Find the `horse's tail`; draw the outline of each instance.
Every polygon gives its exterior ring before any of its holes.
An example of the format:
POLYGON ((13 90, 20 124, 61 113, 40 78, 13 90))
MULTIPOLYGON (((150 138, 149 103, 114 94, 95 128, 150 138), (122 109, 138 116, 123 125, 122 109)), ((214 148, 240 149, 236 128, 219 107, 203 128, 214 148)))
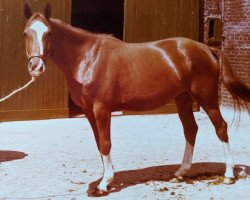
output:
POLYGON ((218 58, 220 62, 221 74, 222 82, 231 95, 233 99, 234 105, 235 110, 241 111, 242 108, 246 110, 250 115, 250 109, 249 105, 250 101, 250 87, 247 86, 241 79, 236 76, 231 66, 228 58, 226 54, 219 50, 214 48, 210 48, 210 49, 214 56, 218 58))

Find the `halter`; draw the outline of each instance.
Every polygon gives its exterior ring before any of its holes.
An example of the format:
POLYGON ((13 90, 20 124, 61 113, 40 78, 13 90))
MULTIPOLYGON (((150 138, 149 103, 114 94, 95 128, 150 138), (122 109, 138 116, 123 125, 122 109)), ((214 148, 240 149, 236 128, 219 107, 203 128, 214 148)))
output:
POLYGON ((43 61, 44 55, 42 55, 39 53, 30 53, 32 54, 28 55, 28 60, 32 60, 31 59, 36 57, 42 59, 43 61))
MULTIPOLYGON (((40 47, 38 48, 37 49, 34 45, 36 44, 33 44, 37 42, 38 41, 33 41, 34 43, 30 45, 34 46, 32 47, 32 49, 33 51, 30 53, 27 52, 27 54, 28 60, 29 60, 35 57, 42 59, 43 61, 46 60, 47 55, 49 57, 51 53, 51 48, 49 47, 47 53, 44 52, 45 49, 43 49, 43 54, 40 53, 40 49, 41 51, 40 47)), ((48 26, 46 25, 48 28, 48 30, 50 30, 48 26)), ((39 41, 38 44, 41 45, 43 44, 39 44, 39 41)), ((44 23, 43 21, 42 23, 44 23)), ((48 45, 50 46, 52 45, 48 45)))
MULTIPOLYGON (((37 57, 38 58, 43 59, 41 60, 45 61, 45 54, 41 55, 42 54, 38 53, 34 52, 36 53, 31 53, 27 55, 29 61, 33 58, 37 57)), ((48 52, 47 56, 48 54, 48 58, 50 56, 51 52, 51 48, 49 48, 48 52)))

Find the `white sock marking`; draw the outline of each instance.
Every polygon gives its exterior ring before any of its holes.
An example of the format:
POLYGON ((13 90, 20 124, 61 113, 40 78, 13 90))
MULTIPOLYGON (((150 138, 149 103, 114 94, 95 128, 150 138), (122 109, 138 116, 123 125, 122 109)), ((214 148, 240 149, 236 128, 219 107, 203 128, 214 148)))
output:
POLYGON ((226 168, 225 177, 234 178, 233 170, 234 168, 234 162, 231 155, 230 148, 228 143, 222 142, 225 156, 226 160, 226 168))
POLYGON ((104 173, 103 178, 98 187, 100 189, 104 191, 107 191, 107 187, 112 181, 114 176, 114 172, 111 160, 110 155, 104 156, 106 155, 101 155, 102 157, 104 173))
POLYGON ((177 176, 181 176, 185 174, 191 167, 192 162, 193 154, 194 147, 193 146, 189 144, 190 143, 186 141, 185 153, 184 154, 183 160, 181 166, 177 172, 174 174, 177 176))

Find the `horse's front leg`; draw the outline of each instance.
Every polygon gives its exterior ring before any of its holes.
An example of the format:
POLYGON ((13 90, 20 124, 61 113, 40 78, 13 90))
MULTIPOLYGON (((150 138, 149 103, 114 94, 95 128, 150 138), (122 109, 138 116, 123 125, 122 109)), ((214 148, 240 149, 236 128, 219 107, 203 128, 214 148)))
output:
POLYGON ((100 150, 99 143, 99 133, 96 120, 93 112, 92 107, 91 110, 82 109, 84 110, 84 113, 88 120, 92 128, 94 135, 95 139, 98 149, 99 150, 100 150))
POLYGON ((113 167, 110 156, 111 145, 110 130, 111 116, 111 112, 103 103, 97 102, 99 103, 95 103, 93 109, 98 129, 99 135, 99 150, 102 158, 104 174, 102 179, 96 190, 97 195, 103 195, 107 194, 108 190, 107 188, 108 186, 112 181, 114 176, 114 172, 113 167))

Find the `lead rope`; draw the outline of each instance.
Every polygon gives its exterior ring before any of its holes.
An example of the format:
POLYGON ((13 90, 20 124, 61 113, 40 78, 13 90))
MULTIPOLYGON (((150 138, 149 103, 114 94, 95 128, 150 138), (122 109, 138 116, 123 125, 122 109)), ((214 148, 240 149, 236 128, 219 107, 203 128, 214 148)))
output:
POLYGON ((0 99, 0 102, 2 102, 6 100, 14 95, 19 92, 23 90, 28 87, 31 83, 35 81, 36 78, 34 77, 32 77, 30 81, 23 86, 21 87, 16 90, 15 90, 6 96, 0 99))

